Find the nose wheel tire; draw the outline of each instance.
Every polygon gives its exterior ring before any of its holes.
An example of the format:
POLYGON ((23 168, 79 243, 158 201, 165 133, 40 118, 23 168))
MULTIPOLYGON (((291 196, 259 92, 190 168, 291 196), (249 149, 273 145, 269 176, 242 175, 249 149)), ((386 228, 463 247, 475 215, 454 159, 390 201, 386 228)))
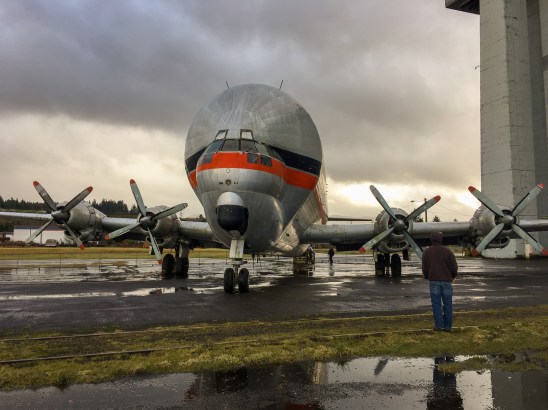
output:
POLYGON ((238 286, 240 293, 245 293, 249 292, 249 271, 245 268, 244 268, 239 271, 238 280, 238 286))
POLYGON ((233 268, 227 268, 224 273, 224 289, 225 293, 232 293, 234 292, 234 288, 235 282, 234 280, 235 272, 233 268))

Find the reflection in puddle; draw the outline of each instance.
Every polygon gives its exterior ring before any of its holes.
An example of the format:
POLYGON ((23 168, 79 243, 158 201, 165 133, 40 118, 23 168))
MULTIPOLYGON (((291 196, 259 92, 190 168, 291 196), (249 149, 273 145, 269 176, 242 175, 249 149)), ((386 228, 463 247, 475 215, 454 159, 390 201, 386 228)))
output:
POLYGON ((55 388, 0 392, 0 400, 11 408, 37 408, 65 407, 69 403, 72 408, 108 408, 121 406, 127 408, 152 408, 167 407, 196 409, 207 408, 231 408, 244 409, 267 408, 320 408, 324 409, 347 408, 418 408, 470 409, 497 408, 548 408, 546 381, 548 371, 508 372, 494 370, 481 372, 465 371, 455 375, 442 372, 437 366, 441 363, 454 360, 461 361, 467 358, 440 357, 436 358, 364 358, 341 362, 308 362, 266 367, 244 368, 228 371, 197 374, 177 374, 152 377, 128 379, 94 385, 74 385, 61 391, 55 388))

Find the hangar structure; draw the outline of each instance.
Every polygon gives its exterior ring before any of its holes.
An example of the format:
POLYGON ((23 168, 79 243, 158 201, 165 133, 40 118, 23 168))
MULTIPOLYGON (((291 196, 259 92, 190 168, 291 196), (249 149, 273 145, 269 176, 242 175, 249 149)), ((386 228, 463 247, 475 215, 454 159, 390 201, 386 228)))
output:
MULTIPOLYGON (((444 0, 447 8, 480 15, 480 71, 481 135, 481 190, 498 203, 511 206, 515 204, 537 183, 548 184, 548 20, 548 0, 444 0)), ((503 250, 486 250, 483 255, 497 257, 525 257, 529 251, 523 240, 514 240, 503 250)), ((544 190, 522 215, 526 218, 548 218, 548 188, 544 190)), ((548 232, 541 232, 538 237, 544 247, 548 247, 548 232)))

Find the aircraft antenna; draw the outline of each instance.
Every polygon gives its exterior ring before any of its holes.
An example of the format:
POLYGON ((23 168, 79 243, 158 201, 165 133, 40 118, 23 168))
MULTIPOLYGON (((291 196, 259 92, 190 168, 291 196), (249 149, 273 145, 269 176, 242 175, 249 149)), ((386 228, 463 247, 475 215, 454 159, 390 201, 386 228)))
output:
POLYGON ((279 90, 281 90, 283 84, 283 80, 282 80, 280 85, 279 90))
POLYGON ((227 80, 226 82, 227 88, 230 88, 227 80))

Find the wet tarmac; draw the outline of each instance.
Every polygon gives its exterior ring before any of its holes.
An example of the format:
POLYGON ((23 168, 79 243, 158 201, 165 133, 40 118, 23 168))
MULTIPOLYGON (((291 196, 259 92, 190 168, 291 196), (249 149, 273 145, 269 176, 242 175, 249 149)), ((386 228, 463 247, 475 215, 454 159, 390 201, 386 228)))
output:
POLYGON ((0 393, 1 407, 12 409, 112 409, 116 408, 133 409, 173 408, 196 409, 422 409, 548 409, 547 387, 548 371, 508 372, 495 370, 482 372, 465 371, 456 375, 442 372, 436 364, 465 358, 440 357, 436 358, 364 358, 341 362, 308 362, 279 366, 261 367, 214 373, 192 374, 187 373, 128 379, 94 385, 75 385, 62 390, 53 387, 0 393))
MULTIPOLYGON (((254 320, 279 320, 318 316, 362 316, 426 312, 430 311, 428 284, 421 276, 419 261, 404 262, 402 278, 375 277, 373 263, 370 257, 356 256, 337 256, 334 265, 329 265, 325 255, 319 255, 316 267, 311 275, 293 275, 291 260, 271 257, 247 265, 250 271, 250 292, 246 294, 225 294, 223 290, 223 272, 226 266, 226 260, 204 259, 192 259, 188 280, 160 280, 159 266, 150 260, 87 261, 35 262, 16 265, 18 261, 1 261, 0 270, 0 332, 27 330, 59 330, 84 331, 88 328, 117 326, 131 328, 185 323, 254 320)), ((454 310, 469 310, 513 306, 528 306, 548 302, 545 291, 548 287, 548 259, 518 261, 459 258, 460 274, 454 286, 454 310)))
MULTIPOLYGON (((251 272, 250 293, 228 295, 223 292, 223 273, 227 261, 209 259, 191 260, 190 278, 182 280, 161 280, 157 263, 139 260, 26 262, 4 261, 0 262, 0 333, 32 331, 79 331, 107 327, 140 328, 149 326, 204 322, 295 319, 305 317, 366 316, 430 312, 428 285, 421 277, 419 261, 404 262, 402 278, 375 277, 371 258, 359 256, 337 256, 332 267, 323 255, 319 255, 315 270, 309 275, 293 275, 291 261, 286 259, 264 258, 247 266, 251 272)), ((548 374, 546 370, 537 372, 463 372, 453 377, 437 371, 434 358, 405 359, 383 358, 364 358, 338 363, 297 363, 292 365, 242 369, 231 372, 198 374, 180 374, 124 380, 95 385, 75 385, 63 390, 55 388, 0 392, 0 408, 234 408, 243 409, 428 408, 547 408, 548 374)), ((455 284, 454 307, 456 311, 542 304, 548 303, 548 259, 518 261, 459 258, 460 274, 455 284)))

